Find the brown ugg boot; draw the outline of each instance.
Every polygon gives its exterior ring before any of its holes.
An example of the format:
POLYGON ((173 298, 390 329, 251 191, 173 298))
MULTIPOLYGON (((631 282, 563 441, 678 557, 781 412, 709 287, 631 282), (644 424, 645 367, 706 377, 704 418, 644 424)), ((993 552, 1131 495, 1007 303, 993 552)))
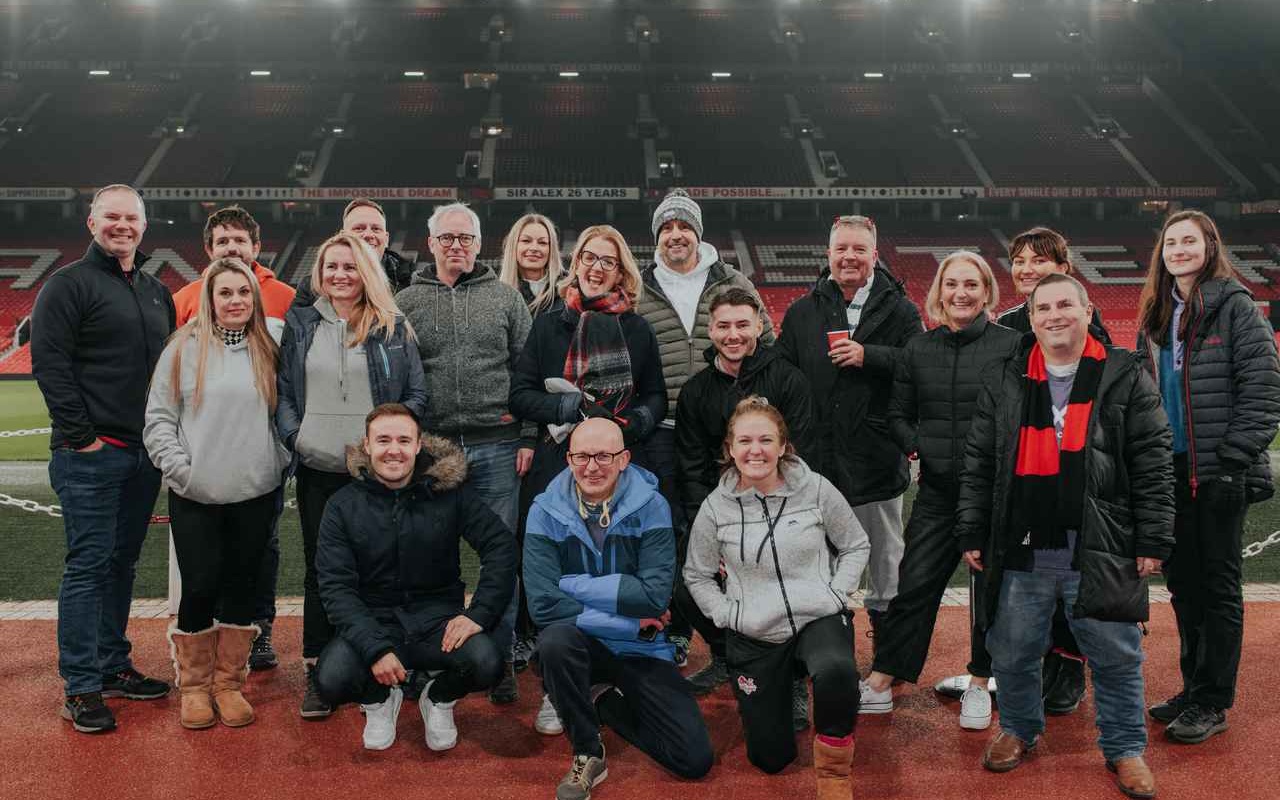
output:
POLYGON ((238 727, 250 724, 254 719, 254 710, 242 694, 241 690, 248 674, 248 657, 254 640, 261 631, 256 625, 241 626, 218 622, 217 627, 217 642, 212 691, 213 700, 219 716, 224 724, 231 727, 238 727))
POLYGON ((214 668, 216 631, 214 627, 192 633, 179 630, 175 622, 169 626, 168 637, 175 668, 176 682, 180 692, 181 700, 180 724, 187 729, 201 729, 213 726, 217 720, 212 702, 211 689, 214 668))
POLYGON ((854 741, 850 739, 848 745, 836 746, 825 743, 821 737, 814 737, 814 762, 817 786, 817 800, 852 800, 852 789, 851 768, 854 752, 854 741))

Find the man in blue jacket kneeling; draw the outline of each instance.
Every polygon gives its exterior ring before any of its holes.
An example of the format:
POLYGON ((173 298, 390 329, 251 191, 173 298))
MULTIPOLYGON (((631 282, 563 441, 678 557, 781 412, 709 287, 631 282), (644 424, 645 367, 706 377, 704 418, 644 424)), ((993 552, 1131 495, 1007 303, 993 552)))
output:
POLYGON ((528 517, 524 550, 524 578, 531 616, 540 629, 536 656, 545 688, 567 731, 574 753, 572 767, 557 789, 557 800, 586 800, 607 774, 600 730, 601 722, 679 777, 700 778, 709 770, 714 758, 706 727, 688 684, 674 665, 674 651, 663 633, 669 614, 676 555, 670 510, 652 473, 631 463, 621 430, 611 419, 595 418, 582 422, 571 435, 566 469, 534 501, 528 517))
POLYGON ((502 678, 503 660, 490 635, 514 592, 517 549, 513 534, 465 482, 468 464, 461 448, 444 438, 423 435, 415 416, 401 403, 377 406, 366 418, 366 435, 360 447, 347 447, 348 469, 356 479, 329 499, 320 528, 316 561, 321 599, 337 634, 319 656, 316 680, 321 696, 332 705, 358 700, 365 707, 364 747, 375 751, 393 745, 407 668, 436 673, 419 698, 429 748, 438 752, 456 746, 458 733, 453 719, 454 703, 464 695, 492 688, 502 678), (460 540, 464 538, 480 556, 482 570, 471 604, 466 606, 459 559, 460 540))

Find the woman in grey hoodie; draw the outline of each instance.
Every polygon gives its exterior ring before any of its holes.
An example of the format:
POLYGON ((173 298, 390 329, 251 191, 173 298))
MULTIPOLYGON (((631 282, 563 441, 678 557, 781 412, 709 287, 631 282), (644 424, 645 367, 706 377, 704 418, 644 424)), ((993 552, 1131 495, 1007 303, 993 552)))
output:
POLYGON ((362 440, 366 415, 377 405, 402 402, 423 422, 427 404, 426 382, 413 331, 397 307, 373 249, 357 236, 343 232, 328 239, 320 248, 311 272, 311 288, 317 298, 312 306, 295 306, 287 312, 278 374, 279 400, 275 421, 282 441, 293 451, 305 558, 303 648, 307 685, 300 712, 307 720, 328 717, 333 708, 321 699, 314 683, 314 664, 334 633, 321 603, 315 560, 320 524, 328 499, 352 480, 346 468, 346 445, 362 440))
POLYGON ((289 459, 275 434, 271 418, 277 401, 276 380, 277 343, 264 315, 260 290, 252 270, 237 259, 218 259, 206 271, 197 316, 176 331, 157 363, 149 393, 143 436, 148 453, 168 484, 174 546, 183 580, 178 619, 168 630, 182 699, 180 721, 187 728, 208 728, 219 719, 233 728, 253 722, 253 710, 241 694, 250 648, 259 630, 252 622, 259 564, 274 522, 277 491, 289 459))
POLYGON ((778 772, 797 757, 791 718, 792 675, 799 666, 813 679, 814 757, 819 798, 851 797, 850 767, 854 749, 853 731, 858 709, 858 677, 853 655, 853 631, 847 596, 858 586, 869 557, 868 537, 839 491, 795 455, 781 413, 762 398, 751 396, 740 402, 729 422, 725 445, 728 464, 720 482, 701 507, 691 529, 688 554, 682 571, 687 587, 703 612, 719 627, 726 629, 726 657, 743 724, 749 761, 768 773, 778 772), (717 579, 723 569, 723 589, 717 579))

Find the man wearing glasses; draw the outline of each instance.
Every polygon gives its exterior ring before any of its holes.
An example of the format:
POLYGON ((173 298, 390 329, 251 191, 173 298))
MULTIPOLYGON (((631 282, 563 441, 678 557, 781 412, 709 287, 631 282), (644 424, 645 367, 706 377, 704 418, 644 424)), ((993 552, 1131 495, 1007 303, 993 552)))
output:
POLYGON ((600 724, 608 724, 617 734, 679 777, 697 779, 711 768, 713 753, 703 718, 688 685, 674 665, 674 649, 662 632, 670 618, 667 607, 675 571, 675 544, 668 505, 657 489, 657 479, 651 472, 632 464, 618 424, 604 417, 583 421, 571 434, 566 468, 534 502, 528 517, 524 549, 524 577, 531 617, 541 630, 535 659, 549 697, 561 717, 572 746, 573 764, 557 788, 557 800, 586 800, 607 774, 600 724))
MULTIPOLYGON (((395 295, 397 304, 413 327, 427 380, 428 402, 423 426, 433 434, 448 437, 464 449, 471 488, 511 531, 516 529, 520 477, 528 470, 532 449, 517 457, 521 444, 521 423, 508 411, 510 379, 532 325, 528 308, 517 290, 501 282, 492 270, 475 262, 481 246, 479 217, 467 205, 455 203, 437 207, 429 220, 429 247, 435 261, 415 274, 410 285, 395 295)), ((490 695, 497 702, 515 702, 517 691, 511 651, 516 604, 514 596, 492 636, 505 662, 504 680, 490 695)), ((531 430, 523 447, 533 448, 531 430)))

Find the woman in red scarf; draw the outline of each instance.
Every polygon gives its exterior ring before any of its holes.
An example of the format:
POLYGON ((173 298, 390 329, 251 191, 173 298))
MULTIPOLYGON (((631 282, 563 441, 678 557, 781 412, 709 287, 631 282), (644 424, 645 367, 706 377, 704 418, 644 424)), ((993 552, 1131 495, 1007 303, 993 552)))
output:
MULTIPOLYGON (((603 225, 584 229, 572 253, 568 273, 558 285, 564 308, 537 316, 511 382, 510 411, 519 418, 539 423, 539 434, 532 467, 523 480, 531 497, 541 492, 560 471, 565 469, 569 426, 593 416, 611 417, 623 428, 625 445, 636 454, 666 414, 667 397, 656 338, 649 323, 633 311, 642 289, 640 271, 622 235, 611 226, 603 225)), ((555 734, 561 731, 557 716, 545 698, 535 726, 542 733, 555 734)))

